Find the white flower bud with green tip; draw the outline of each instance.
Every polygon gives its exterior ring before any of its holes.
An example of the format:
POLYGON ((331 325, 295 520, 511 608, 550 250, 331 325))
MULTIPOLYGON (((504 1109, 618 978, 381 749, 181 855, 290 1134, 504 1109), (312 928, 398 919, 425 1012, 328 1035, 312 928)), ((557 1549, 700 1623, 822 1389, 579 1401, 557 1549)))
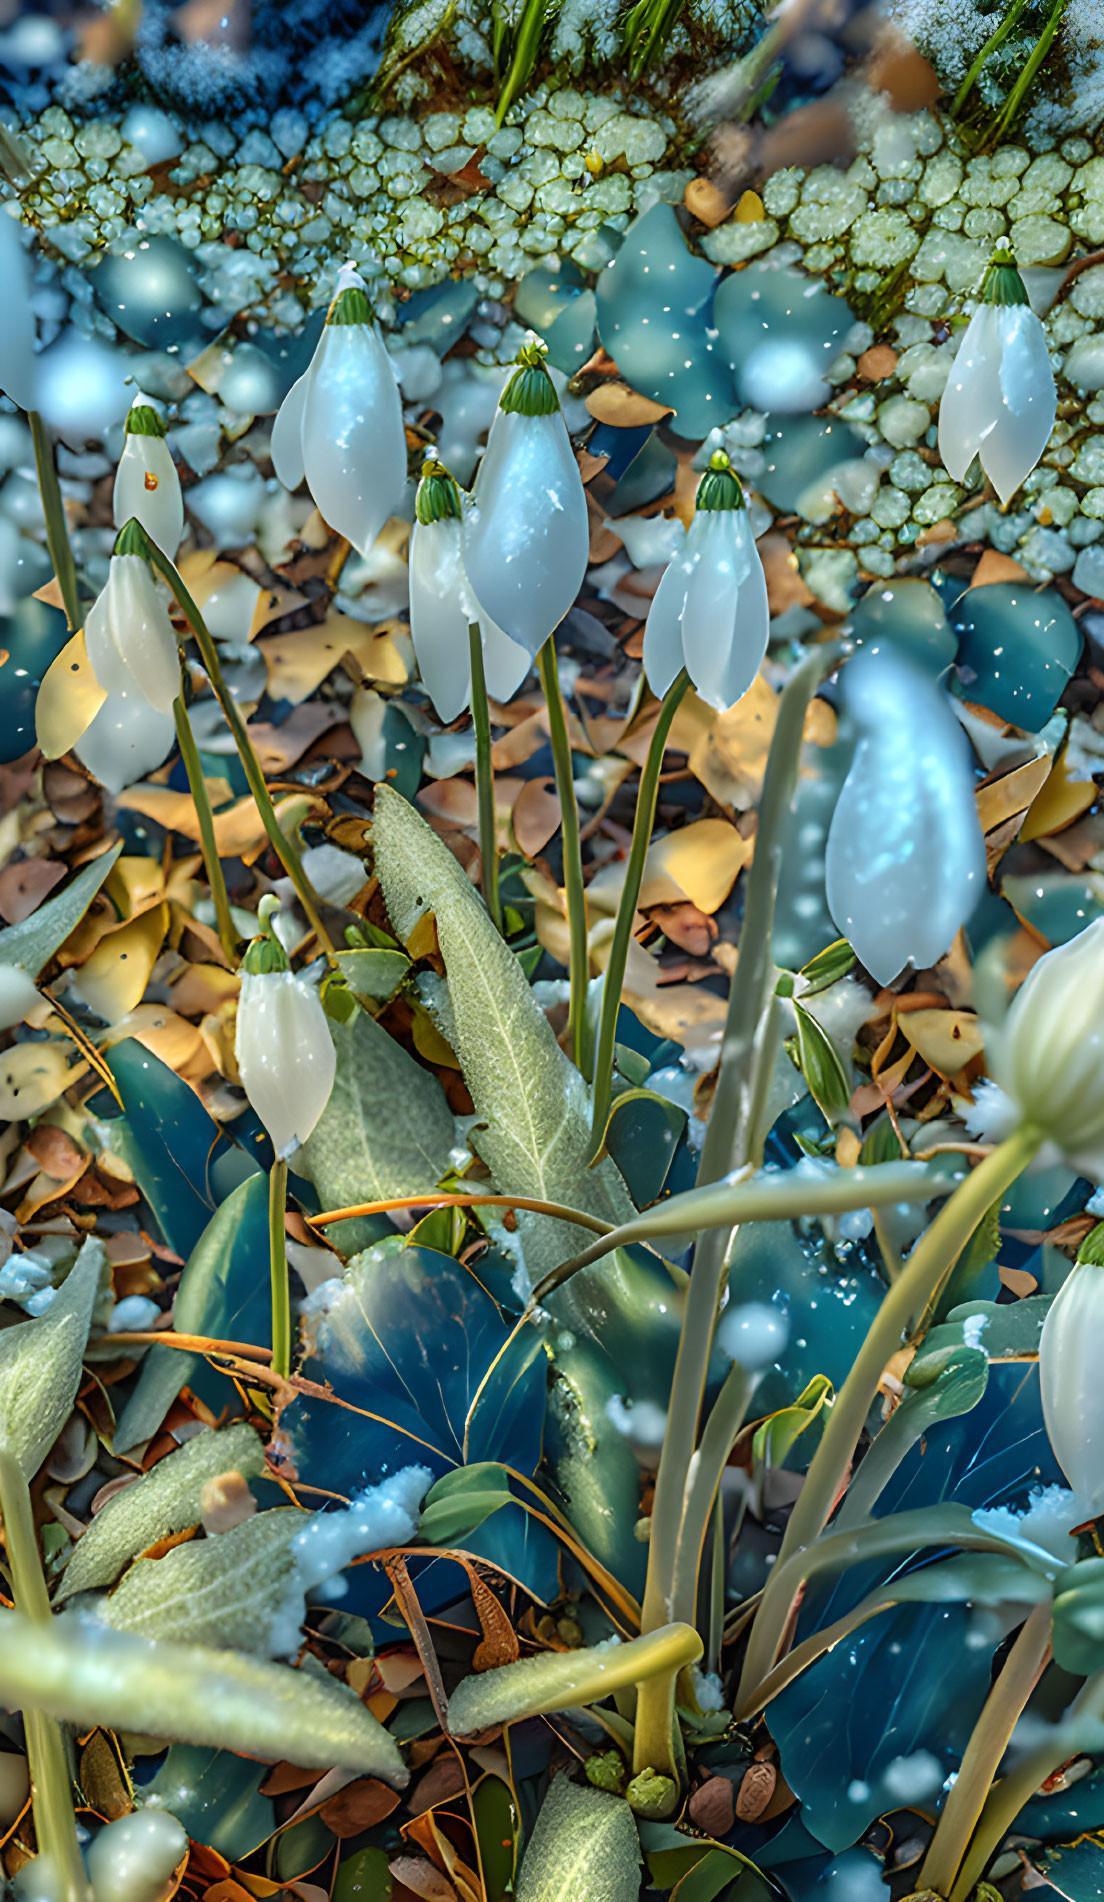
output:
POLYGON ((766 653, 769 629, 769 610, 765 577, 740 485, 724 449, 716 448, 697 491, 695 516, 684 540, 664 571, 649 611, 643 646, 644 670, 652 690, 662 698, 684 666, 699 696, 721 712, 738 702, 750 689, 766 653))
POLYGON ((270 1137, 278 1160, 286 1160, 312 1133, 329 1100, 336 1069, 336 1054, 325 1011, 315 989, 290 969, 286 955, 270 931, 269 920, 277 902, 270 896, 261 903, 262 935, 252 941, 242 965, 236 1029, 236 1057, 242 1089, 270 1137))
POLYGON ((108 580, 86 618, 84 632, 88 659, 98 683, 108 694, 143 700, 158 713, 169 713, 180 691, 179 647, 164 598, 158 591, 148 557, 148 543, 144 529, 133 519, 124 526, 117 539, 109 568, 108 580))
POLYGON ((475 509, 465 526, 464 560, 471 587, 487 617, 534 657, 573 605, 585 574, 589 553, 589 520, 582 480, 554 386, 544 363, 543 347, 534 340, 523 345, 516 370, 503 391, 475 482, 475 509))
POLYGON ((416 500, 416 517, 410 544, 410 627, 421 678, 442 720, 449 723, 471 703, 470 625, 478 624, 481 632, 486 683, 489 694, 498 701, 509 701, 530 669, 529 650, 509 638, 482 609, 473 592, 465 569, 463 502, 457 484, 442 464, 431 458, 426 461, 416 500))
POLYGON ((351 264, 343 266, 323 332, 309 367, 284 399, 272 429, 271 452, 276 474, 285 487, 293 491, 304 479, 324 521, 365 557, 388 518, 400 509, 406 485, 406 444, 400 393, 392 364, 378 327, 363 279, 351 264))
POLYGON ((910 961, 918 969, 935 963, 948 949, 985 891, 986 857, 974 796, 974 777, 968 743, 941 686, 897 653, 887 650, 860 652, 849 660, 842 676, 845 707, 859 734, 859 743, 838 800, 828 835, 825 866, 828 907, 836 926, 878 983, 889 983, 910 961))
POLYGON ((982 285, 979 304, 965 332, 940 403, 938 437, 940 455, 949 474, 960 483, 976 455, 1002 502, 1006 504, 1040 460, 1051 434, 1056 414, 1056 387, 1043 325, 1030 306, 1027 292, 1010 252, 1002 248, 995 255, 982 285))
POLYGON ((164 427, 155 411, 139 394, 126 417, 124 449, 117 468, 113 496, 115 528, 122 530, 130 519, 136 519, 159 549, 173 560, 183 537, 184 515, 179 477, 165 437, 164 427))
POLYGON ((175 1891, 176 1872, 189 1853, 188 1837, 180 1822, 166 1811, 152 1808, 140 1809, 105 1826, 96 1835, 86 1855, 94 1902, 165 1902, 175 1891))
POLYGON ((1039 1344, 1039 1372, 1044 1419, 1051 1446, 1085 1518, 1104 1512, 1104 1380, 1100 1377, 1104 1353, 1104 1225, 1098 1225, 1082 1244, 1077 1261, 1047 1312, 1039 1344))
POLYGON ((1034 1125, 1072 1168, 1094 1181, 1104 1180, 1104 919, 1097 919, 1065 944, 1055 947, 1039 959, 1018 991, 1000 1027, 986 1036, 987 1065, 991 1079, 1014 1107, 1020 1121, 1034 1125))

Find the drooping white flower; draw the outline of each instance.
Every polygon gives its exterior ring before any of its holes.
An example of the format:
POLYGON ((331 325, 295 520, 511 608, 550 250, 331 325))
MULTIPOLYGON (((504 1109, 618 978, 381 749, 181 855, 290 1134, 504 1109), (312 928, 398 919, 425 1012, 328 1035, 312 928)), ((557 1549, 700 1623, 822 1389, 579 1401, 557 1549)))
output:
POLYGON ((109 694, 141 699, 159 713, 168 714, 180 691, 179 649, 165 600, 158 591, 146 552, 148 546, 143 529, 133 520, 120 532, 110 564, 107 582, 87 614, 84 631, 88 659, 99 685, 109 694))
POLYGON ((313 1131, 329 1100, 336 1068, 336 1055, 323 1006, 314 988, 277 961, 283 956, 271 940, 256 941, 242 967, 236 1029, 236 1057, 242 1087, 270 1137, 278 1159, 286 1159, 313 1131), (256 950, 268 955, 269 969, 257 969, 256 950))
POLYGON ((1039 1375, 1044 1418, 1052 1449, 1079 1503, 1081 1519, 1104 1512, 1104 1380, 1100 1379, 1104 1350, 1104 1268, 1100 1243, 1103 1232, 1099 1227, 1087 1237, 1077 1261, 1047 1313, 1039 1343, 1039 1375))
POLYGON ((113 496, 115 527, 121 531, 129 520, 136 519, 152 540, 170 559, 174 559, 182 539, 184 524, 183 504, 179 477, 165 438, 165 430, 155 410, 139 396, 126 416, 124 449, 117 468, 113 496))
POLYGON ((653 598, 646 625, 643 652, 644 669, 653 691, 662 698, 684 666, 698 695, 722 712, 740 700, 753 684, 767 649, 769 613, 765 576, 738 480, 723 449, 716 449, 698 489, 695 515, 683 543, 669 562, 653 598))
POLYGON ((510 700, 530 669, 529 649, 510 639, 482 608, 473 591, 465 567, 463 504, 456 483, 440 463, 429 461, 419 486, 409 560, 411 634, 422 680, 442 720, 450 723, 471 701, 470 625, 479 625, 488 694, 500 701, 510 700))
POLYGON ((845 705, 861 737, 837 803, 827 841, 826 880, 828 908, 835 923, 877 982, 887 983, 911 961, 919 969, 944 956, 985 890, 986 856, 975 803, 969 746, 941 686, 891 649, 858 652, 843 673, 845 705))
POLYGON ((1056 386, 1043 325, 1032 309, 1010 252, 1003 250, 996 253, 983 284, 979 304, 966 330, 939 406, 939 451, 945 466, 955 481, 962 481, 976 455, 1003 503, 1007 502, 1038 463, 1054 425, 1056 410, 1056 386))
POLYGON ((289 392, 276 416, 271 439, 272 460, 279 480, 292 491, 304 480, 325 522, 365 556, 388 518, 400 508, 406 483, 406 449, 401 399, 391 362, 374 317, 363 280, 350 264, 339 273, 337 291, 310 366, 289 392))
POLYGON ((465 525, 464 558, 467 574, 476 598, 491 622, 534 657, 573 605, 585 573, 589 552, 589 529, 586 499, 577 463, 552 380, 544 364, 542 345, 528 341, 519 354, 517 369, 503 391, 475 481, 475 511, 465 525))
POLYGON ((35 410, 37 381, 35 350, 35 320, 32 302, 32 287, 27 255, 19 235, 18 203, 0 205, 0 279, 4 287, 4 307, 0 330, 0 390, 23 410, 35 410))
POLYGON ((1104 1180, 1104 919, 1097 919, 1066 943, 1047 952, 1034 966, 1017 993, 1000 1027, 986 1036, 987 1064, 991 1077, 1018 1111, 1020 1119, 1040 1129, 1071 1167, 1093 1180, 1104 1180))
POLYGON ((167 759, 177 740, 173 713, 156 710, 144 696, 133 689, 128 693, 109 693, 81 737, 73 744, 73 752, 96 781, 107 791, 115 795, 149 775, 167 759))

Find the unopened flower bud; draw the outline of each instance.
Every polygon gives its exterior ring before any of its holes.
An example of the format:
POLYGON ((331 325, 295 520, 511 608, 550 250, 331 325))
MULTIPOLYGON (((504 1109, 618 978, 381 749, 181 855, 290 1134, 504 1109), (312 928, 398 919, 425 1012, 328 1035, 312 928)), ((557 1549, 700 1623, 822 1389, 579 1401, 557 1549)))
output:
POLYGON ((1047 952, 1034 966, 1013 1001, 999 1030, 987 1037, 988 1072, 1025 1123, 1033 1124, 1060 1152, 1071 1168, 1096 1181, 1104 1180, 1104 919, 1098 919, 1066 943, 1047 952))

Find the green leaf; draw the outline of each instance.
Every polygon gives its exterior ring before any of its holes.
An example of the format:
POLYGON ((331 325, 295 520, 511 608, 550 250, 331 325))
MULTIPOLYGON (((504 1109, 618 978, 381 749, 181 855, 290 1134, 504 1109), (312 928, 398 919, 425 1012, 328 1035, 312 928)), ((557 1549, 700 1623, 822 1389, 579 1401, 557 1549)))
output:
POLYGON ((966 1342, 981 1349, 989 1361, 1033 1359, 1037 1357, 1042 1327, 1054 1296, 1032 1295, 1007 1303, 967 1301, 952 1309, 941 1324, 931 1330, 924 1342, 925 1355, 958 1346, 966 1342))
POLYGON ((847 939, 839 939, 828 946, 802 967, 800 975, 805 981, 802 991, 803 998, 822 991, 850 973, 857 961, 855 954, 847 939))
POLYGON ((818 1417, 826 1405, 830 1404, 833 1391, 831 1382, 824 1375, 815 1375, 791 1406, 782 1409, 770 1416, 757 1427, 753 1437, 753 1455, 760 1465, 774 1469, 782 1466, 795 1441, 818 1417))
POLYGON ((16 1324, 0 1333, 0 1445, 17 1460, 28 1482, 33 1479, 67 1421, 77 1397, 92 1316, 107 1265, 103 1244, 95 1237, 87 1237, 68 1276, 41 1317, 16 1324))
POLYGON ((453 1547, 500 1507, 513 1502, 505 1469, 493 1462, 478 1462, 447 1473, 430 1488, 419 1518, 419 1536, 429 1544, 441 1547, 453 1547))
POLYGON ((261 1656, 273 1656, 272 1631, 285 1606, 294 1571, 290 1545, 310 1517, 295 1507, 279 1507, 253 1516, 225 1532, 175 1546, 158 1559, 137 1559, 111 1595, 96 1606, 96 1615, 106 1626, 152 1638, 236 1649, 261 1656))
POLYGON ((392 1891, 392 1882, 387 1851, 370 1846, 359 1850, 340 1864, 332 1895, 332 1902, 388 1902, 392 1891))
POLYGON ((247 1760, 228 1751, 206 1749, 186 1744, 172 1744, 152 1781, 142 1786, 142 1802, 167 1809, 179 1821, 193 1840, 211 1846, 230 1862, 241 1862, 267 1840, 276 1826, 273 1800, 260 1794, 259 1785, 269 1776, 268 1766, 247 1760))
POLYGON ((379 1004, 387 1001, 394 993, 410 968, 410 960, 404 952, 392 949, 371 948, 351 950, 337 953, 338 966, 350 988, 357 997, 379 1004))
POLYGON ((911 1447, 939 1422, 967 1413, 981 1400, 988 1382, 988 1358, 981 1349, 962 1345, 931 1350, 931 1336, 906 1372, 904 1397, 877 1434, 851 1484, 836 1522, 840 1530, 871 1514, 879 1496, 911 1447))
POLYGON ((1063 1669, 1080 1676, 1089 1676, 1099 1671, 1104 1663, 1104 1559, 1092 1558, 1073 1565, 1060 1575, 1055 1585, 1053 1632, 1053 1648, 1055 1660, 1063 1669))
MULTIPOLYGON (((551 1027, 533 997, 520 964, 498 934, 466 875, 446 846, 413 808, 386 785, 377 792, 373 833, 375 861, 392 924, 405 941, 426 912, 434 913, 455 1025, 453 1043, 480 1122, 475 1140, 501 1191, 562 1202, 614 1222, 630 1218, 634 1208, 618 1172, 608 1159, 589 1171, 589 1093, 581 1076, 560 1048, 551 1027)), ((577 1250, 578 1232, 540 1216, 520 1216, 527 1267, 533 1280, 577 1250)))
MULTIPOLYGON (((337 1057, 336 1080, 323 1116, 296 1156, 295 1171, 315 1185, 325 1210, 433 1190, 448 1167, 456 1137, 453 1117, 438 1081, 364 1011, 360 1009, 348 1024, 330 1024, 337 1057)), ((368 958, 398 955, 380 952, 347 954, 368 958)), ((342 1243, 337 1224, 333 1239, 342 1243)))
POLYGON ((693 1628, 676 1622, 629 1641, 559 1653, 547 1652, 462 1679, 450 1697, 447 1716, 450 1734, 468 1736, 496 1724, 587 1705, 660 1673, 674 1672, 697 1662, 704 1646, 693 1628))
POLYGON ((130 1633, 98 1630, 90 1643, 88 1623, 65 1613, 42 1625, 14 1612, 0 1612, 0 1704, 13 1708, 30 1705, 61 1721, 81 1727, 98 1726, 222 1748, 273 1761, 285 1760, 307 1769, 340 1767, 403 1787, 409 1775, 395 1742, 352 1692, 328 1676, 197 1646, 149 1642, 130 1633))
POLYGON ((482 1778, 472 1794, 473 1821, 479 1848, 486 1902, 513 1902, 516 1853, 517 1817, 510 1789, 499 1777, 492 1774, 482 1778))
POLYGON ((232 1471, 247 1479, 259 1476, 265 1467, 261 1437, 250 1427, 238 1423, 219 1431, 203 1430, 104 1505, 77 1544, 63 1574, 56 1596, 57 1603, 77 1592, 111 1585, 131 1559, 153 1543, 200 1521, 200 1495, 207 1480, 232 1471))
POLYGON ((573 1783, 562 1775, 555 1778, 544 1801, 525 1852, 517 1887, 517 1902, 590 1902, 637 1902, 640 1886, 640 1845, 632 1813, 625 1800, 573 1783))
POLYGON ((797 1027, 796 1039, 798 1066, 814 1099, 829 1123, 835 1125, 847 1115, 852 1091, 850 1079, 838 1053, 824 1030, 808 1010, 795 1000, 793 1006, 797 1027))
POLYGON ((17 965, 35 979, 78 925, 110 873, 124 847, 120 842, 83 868, 62 891, 45 901, 25 920, 0 932, 0 964, 17 965))

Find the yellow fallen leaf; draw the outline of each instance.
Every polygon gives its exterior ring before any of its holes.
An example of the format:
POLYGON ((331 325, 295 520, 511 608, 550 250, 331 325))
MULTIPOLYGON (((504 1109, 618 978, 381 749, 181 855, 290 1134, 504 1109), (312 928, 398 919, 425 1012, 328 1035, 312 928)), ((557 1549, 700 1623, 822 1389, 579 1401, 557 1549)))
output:
POLYGON ((112 1023, 135 1007, 142 998, 163 943, 169 917, 168 904, 161 903, 101 938, 92 954, 80 968, 73 985, 73 993, 105 1022, 112 1023))
POLYGON ((1070 825, 1086 811, 1096 797, 1097 788, 1093 780, 1075 780, 1070 777, 1066 765, 1066 756, 1064 748, 1054 763, 1053 769, 1029 807, 1019 837, 1026 842, 1052 834, 1070 825))
POLYGON ((898 1019, 898 1029, 917 1054, 938 1075, 948 1078, 956 1076, 983 1049, 983 1037, 978 1018, 973 1013, 935 1008, 903 1013, 898 1019))
MULTIPOLYGON (((191 839, 199 839, 199 823, 190 794, 161 787, 142 786, 130 789, 119 795, 117 803, 155 821, 167 830, 176 831, 191 839)), ((232 806, 214 815, 214 830, 217 849, 221 857, 238 857, 247 860, 262 849, 267 838, 260 813, 251 795, 247 795, 232 806)), ((274 804, 281 831, 291 837, 296 827, 318 801, 306 794, 289 796, 274 804)))
POLYGON ((110 1036, 104 1040, 104 1049, 126 1038, 133 1038, 178 1074, 187 1074, 198 1056, 203 1055, 198 1074, 205 1074, 208 1068, 207 1053, 199 1029, 167 1006, 151 1003, 139 1003, 112 1024, 110 1036))
POLYGON ((410 671, 391 625, 376 629, 332 609, 323 622, 308 628, 259 639, 256 644, 264 656, 268 669, 268 687, 273 699, 299 704, 318 688, 347 653, 351 655, 367 678, 393 685, 404 685, 410 671))
MULTIPOLYGON (((703 819, 655 840, 648 851, 638 907, 679 903, 688 899, 703 912, 714 913, 727 897, 738 874, 751 857, 753 841, 743 839, 731 822, 720 819, 703 819)), ((611 914, 617 909, 625 879, 626 865, 624 860, 610 863, 599 871, 588 887, 588 899, 595 909, 611 914)))
POLYGON ((697 697, 688 695, 680 708, 672 730, 672 746, 685 743, 676 738, 684 712, 694 721, 687 748, 690 769, 722 807, 744 811, 756 803, 761 792, 768 754, 777 715, 777 696, 762 674, 758 674, 747 694, 733 707, 718 715, 698 701, 688 714, 688 702, 697 697))
POLYGON ((101 688, 88 661, 83 629, 75 634, 56 657, 44 676, 36 699, 35 716, 38 743, 45 758, 51 760, 59 758, 71 749, 87 729, 107 698, 106 691, 101 688))
POLYGON ((160 862, 149 857, 122 856, 116 863, 106 881, 103 889, 116 907, 121 919, 132 918, 161 900, 165 891, 164 871, 160 862))
POLYGON ((670 406, 648 399, 624 383, 613 379, 597 386, 585 399, 586 408, 597 421, 617 427, 637 427, 658 422, 672 413, 670 406))
POLYGON ((1013 816, 1028 809, 1050 777, 1053 762, 1050 755, 1045 754, 1040 757, 1026 762, 1000 778, 981 787, 976 794, 976 804, 983 833, 988 834, 1013 816))
POLYGON ((14 1045, 0 1056, 0 1120, 12 1122, 36 1116, 51 1105, 88 1067, 83 1060, 71 1068, 69 1062, 70 1046, 62 1043, 25 1042, 14 1045))

